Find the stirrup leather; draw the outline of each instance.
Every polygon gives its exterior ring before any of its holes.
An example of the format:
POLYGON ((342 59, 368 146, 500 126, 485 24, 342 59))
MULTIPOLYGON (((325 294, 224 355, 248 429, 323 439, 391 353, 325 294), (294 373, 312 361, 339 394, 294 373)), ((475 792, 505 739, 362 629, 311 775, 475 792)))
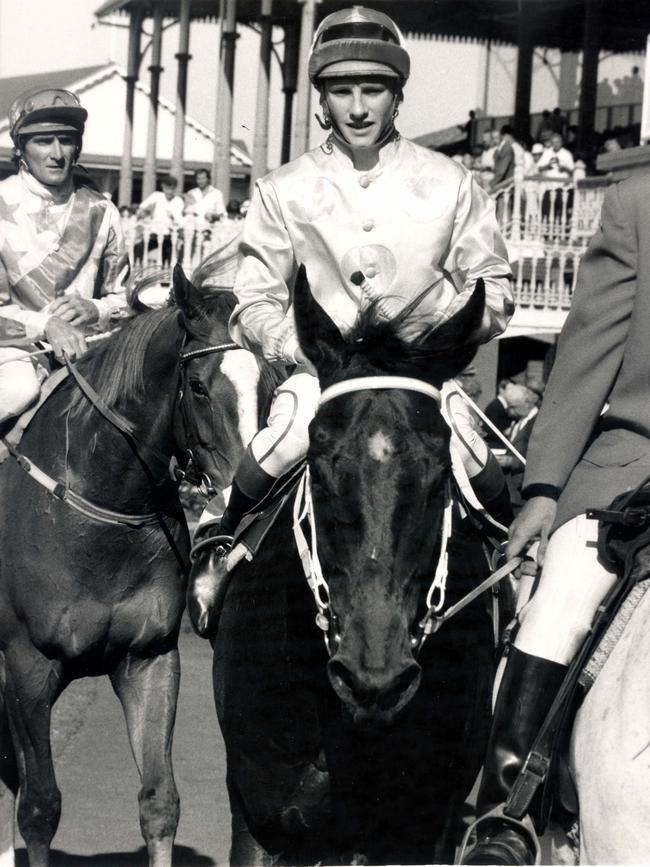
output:
POLYGON ((479 829, 482 824, 495 820, 516 831, 530 843, 530 848, 534 853, 534 865, 541 865, 541 849, 538 837, 532 821, 528 815, 524 816, 521 820, 510 817, 504 813, 504 804, 500 804, 492 810, 476 819, 468 828, 464 835, 456 861, 457 864, 465 864, 464 858, 475 848, 481 837, 479 829))

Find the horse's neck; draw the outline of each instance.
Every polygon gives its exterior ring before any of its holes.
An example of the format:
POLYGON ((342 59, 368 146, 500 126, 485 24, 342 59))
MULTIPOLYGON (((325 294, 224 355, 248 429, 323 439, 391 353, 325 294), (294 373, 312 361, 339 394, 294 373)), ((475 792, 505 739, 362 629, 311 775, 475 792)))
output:
MULTIPOLYGON (((124 436, 94 408, 75 413, 71 407, 73 383, 69 382, 51 397, 37 414, 26 432, 21 449, 39 467, 83 496, 98 503, 127 511, 147 511, 153 501, 150 486, 145 473, 124 436)), ((173 453, 172 424, 173 397, 168 382, 148 392, 146 400, 130 400, 120 407, 119 413, 129 421, 140 452, 157 482, 166 480, 168 468, 160 458, 173 453)))

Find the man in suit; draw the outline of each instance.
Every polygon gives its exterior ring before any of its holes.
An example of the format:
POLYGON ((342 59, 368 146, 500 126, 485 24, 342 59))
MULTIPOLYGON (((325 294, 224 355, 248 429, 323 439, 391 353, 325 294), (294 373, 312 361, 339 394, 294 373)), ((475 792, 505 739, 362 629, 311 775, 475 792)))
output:
MULTIPOLYGON (((485 415, 488 419, 503 435, 512 423, 512 419, 509 414, 508 409, 508 391, 511 386, 511 381, 507 379, 501 379, 498 384, 497 395, 493 400, 488 403, 485 409, 485 415)), ((503 443, 492 430, 488 430, 485 437, 485 441, 490 448, 503 448, 503 443)))
MULTIPOLYGON (((508 437, 513 446, 522 456, 526 457, 533 428, 538 411, 541 393, 537 388, 532 388, 526 384, 510 383, 508 390, 508 413, 511 425, 508 431, 508 437)), ((505 474, 511 501, 516 516, 524 505, 521 493, 524 473, 524 466, 514 454, 508 454, 500 460, 500 464, 505 474)))
POLYGON ((610 187, 605 196, 600 227, 583 259, 572 306, 560 338, 556 359, 530 441, 523 491, 526 504, 511 527, 507 557, 518 555, 534 538, 539 537, 542 569, 539 588, 520 615, 521 625, 510 653, 496 703, 482 784, 478 799, 478 844, 464 860, 471 864, 533 864, 532 838, 525 831, 499 816, 484 815, 506 799, 565 674, 566 669, 585 638, 598 606, 617 579, 598 558, 596 521, 586 519, 587 508, 607 508, 617 496, 635 488, 650 472, 650 390, 647 365, 647 337, 650 324, 650 224, 647 204, 650 199, 650 173, 610 187))

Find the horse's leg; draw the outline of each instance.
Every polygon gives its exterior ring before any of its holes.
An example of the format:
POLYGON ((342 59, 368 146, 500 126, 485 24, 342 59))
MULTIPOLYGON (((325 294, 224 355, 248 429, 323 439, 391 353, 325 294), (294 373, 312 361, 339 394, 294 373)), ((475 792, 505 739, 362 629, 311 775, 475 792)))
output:
POLYGON ((231 832, 230 867, 270 867, 274 862, 273 857, 255 840, 248 827, 241 804, 239 796, 236 791, 234 786, 228 783, 228 791, 231 814, 231 832))
POLYGON ((5 652, 6 668, 6 681, 5 700, 18 767, 20 786, 20 797, 18 809, 18 826, 25 842, 31 867, 48 867, 51 843, 59 824, 61 808, 61 796, 55 780, 50 741, 50 725, 51 709, 62 688, 61 664, 47 659, 27 640, 10 643, 5 652))
POLYGON ((0 867, 14 867, 14 828, 15 800, 18 790, 18 771, 15 753, 11 737, 5 699, 5 689, 6 683, 4 654, 0 653, 0 867))
POLYGON ((130 742, 142 784, 139 795, 140 825, 148 850, 150 867, 170 867, 172 860, 172 849, 180 814, 179 797, 172 772, 171 755, 173 734, 180 676, 179 649, 175 649, 152 658, 142 658, 128 654, 111 676, 111 682, 124 710, 130 742))

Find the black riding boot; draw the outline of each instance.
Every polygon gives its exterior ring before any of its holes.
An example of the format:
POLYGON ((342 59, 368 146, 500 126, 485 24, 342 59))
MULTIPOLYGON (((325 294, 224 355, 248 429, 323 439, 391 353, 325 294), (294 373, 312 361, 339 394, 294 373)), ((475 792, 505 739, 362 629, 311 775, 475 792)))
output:
POLYGON ((271 488, 275 479, 263 471, 248 448, 238 468, 227 507, 220 521, 214 521, 199 527, 195 536, 191 557, 192 561, 187 590, 187 605, 189 617, 195 632, 202 638, 214 638, 230 577, 227 564, 233 536, 244 515, 254 509, 271 488))
MULTIPOLYGON (((477 800, 477 814, 480 818, 505 802, 568 670, 565 666, 523 652, 512 646, 497 698, 482 779, 477 800)), ((462 863, 469 865, 533 865, 535 858, 531 837, 521 828, 503 818, 486 816, 485 820, 479 822, 477 844, 464 858, 462 863)))

